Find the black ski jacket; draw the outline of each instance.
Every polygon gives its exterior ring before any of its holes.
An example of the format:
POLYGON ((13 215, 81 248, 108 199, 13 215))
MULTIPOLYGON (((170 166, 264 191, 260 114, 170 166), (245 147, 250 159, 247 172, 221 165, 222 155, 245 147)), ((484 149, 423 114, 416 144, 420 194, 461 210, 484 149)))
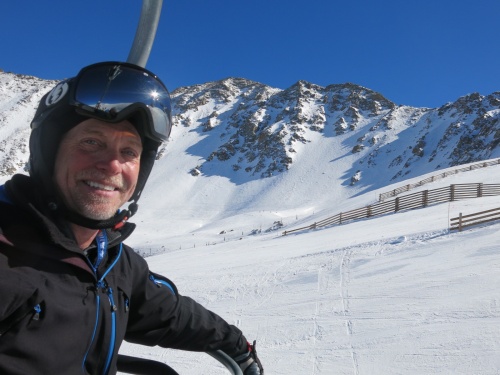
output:
POLYGON ((83 252, 57 219, 51 217, 50 209, 44 210, 37 190, 30 177, 17 174, 0 189, 0 375, 34 375, 115 374, 117 353, 123 340, 144 345, 165 347, 193 351, 222 350, 232 357, 247 351, 247 343, 240 330, 204 308, 188 297, 180 295, 171 281, 150 271, 144 259, 122 243, 136 227, 129 223, 117 231, 108 231, 108 254, 95 273, 90 261, 94 249, 90 248, 83 252))

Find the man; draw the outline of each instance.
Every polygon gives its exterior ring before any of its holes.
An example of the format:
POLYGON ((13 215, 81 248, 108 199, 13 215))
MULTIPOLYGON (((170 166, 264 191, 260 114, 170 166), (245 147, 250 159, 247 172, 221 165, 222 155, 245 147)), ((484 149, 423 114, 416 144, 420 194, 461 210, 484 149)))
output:
POLYGON ((248 344, 241 331, 187 297, 180 295, 175 285, 166 278, 150 271, 145 261, 122 242, 132 233, 136 225, 126 222, 137 210, 137 203, 153 165, 159 145, 168 138, 171 128, 171 111, 169 94, 162 82, 151 72, 131 64, 110 62, 91 65, 81 70, 77 76, 60 83, 42 98, 32 123, 30 142, 30 176, 16 175, 0 188, 0 374, 10 375, 25 374, 115 374, 117 370, 117 354, 122 340, 140 344, 194 351, 222 350, 239 364, 245 375, 259 375, 264 373, 253 344, 248 344), (127 209, 119 210, 127 202, 131 202, 127 209))

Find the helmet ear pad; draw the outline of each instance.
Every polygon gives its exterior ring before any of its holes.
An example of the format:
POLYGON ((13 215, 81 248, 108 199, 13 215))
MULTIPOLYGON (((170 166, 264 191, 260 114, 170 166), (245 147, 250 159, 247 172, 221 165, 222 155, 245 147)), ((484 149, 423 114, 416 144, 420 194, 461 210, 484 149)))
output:
POLYGON ((160 143, 152 140, 148 138, 146 138, 142 140, 143 142, 143 150, 141 154, 140 166, 138 179, 136 187, 134 192, 130 200, 137 202, 142 192, 153 167, 154 163, 156 159, 158 147, 160 146, 160 143))
POLYGON ((141 155, 140 168, 136 188, 130 200, 137 202, 143 190, 147 180, 150 174, 157 156, 157 151, 161 144, 161 142, 154 140, 147 136, 148 132, 148 128, 147 124, 149 120, 147 115, 142 108, 138 107, 133 113, 129 114, 124 118, 133 124, 140 135, 143 148, 141 155))
POLYGON ((42 124, 33 128, 30 135, 29 146, 30 150, 29 169, 30 175, 42 183, 44 190, 50 195, 54 195, 52 178, 54 174, 55 161, 61 140, 67 132, 78 124, 88 118, 75 112, 73 108, 69 107, 64 109, 58 108, 57 110, 46 113, 42 124))

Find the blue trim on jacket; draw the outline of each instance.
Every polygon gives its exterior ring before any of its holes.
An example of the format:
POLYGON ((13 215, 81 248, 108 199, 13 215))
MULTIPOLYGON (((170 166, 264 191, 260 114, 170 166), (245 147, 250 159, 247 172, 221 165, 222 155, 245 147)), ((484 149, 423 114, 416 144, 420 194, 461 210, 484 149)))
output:
POLYGON ((5 187, 5 185, 0 185, 0 202, 8 203, 9 204, 13 204, 13 203, 7 195, 5 187))

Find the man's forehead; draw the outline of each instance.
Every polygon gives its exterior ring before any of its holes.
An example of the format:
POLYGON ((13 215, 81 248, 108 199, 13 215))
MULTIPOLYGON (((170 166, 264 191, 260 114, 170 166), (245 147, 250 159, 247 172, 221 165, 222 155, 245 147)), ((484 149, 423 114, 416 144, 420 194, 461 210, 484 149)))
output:
POLYGON ((90 119, 82 122, 74 128, 75 131, 83 135, 96 135, 104 137, 108 137, 118 135, 127 139, 127 140, 134 141, 142 145, 141 138, 134 125, 127 121, 123 121, 119 123, 107 123, 102 121, 90 119))

